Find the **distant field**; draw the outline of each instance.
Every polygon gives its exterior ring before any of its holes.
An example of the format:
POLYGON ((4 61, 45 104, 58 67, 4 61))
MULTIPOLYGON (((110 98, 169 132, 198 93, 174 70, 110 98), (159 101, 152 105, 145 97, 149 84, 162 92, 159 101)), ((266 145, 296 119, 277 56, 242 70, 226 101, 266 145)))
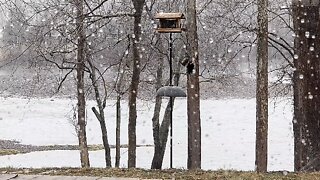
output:
POLYGON ((272 172, 263 174, 259 174, 254 172, 228 171, 204 171, 200 170, 194 171, 181 170, 177 169, 169 170, 154 170, 132 169, 117 169, 113 168, 109 169, 97 168, 82 169, 78 168, 62 168, 56 169, 52 168, 32 169, 20 169, 4 168, 0 168, 0 173, 28 174, 45 175, 56 175, 79 176, 88 176, 111 177, 123 177, 142 178, 146 179, 150 178, 159 179, 172 179, 195 180, 206 179, 210 180, 215 179, 223 180, 224 179, 228 180, 232 179, 236 180, 243 179, 262 179, 271 180, 286 179, 284 180, 294 179, 315 180, 320 179, 320 173, 294 173, 285 171, 283 172, 272 172))

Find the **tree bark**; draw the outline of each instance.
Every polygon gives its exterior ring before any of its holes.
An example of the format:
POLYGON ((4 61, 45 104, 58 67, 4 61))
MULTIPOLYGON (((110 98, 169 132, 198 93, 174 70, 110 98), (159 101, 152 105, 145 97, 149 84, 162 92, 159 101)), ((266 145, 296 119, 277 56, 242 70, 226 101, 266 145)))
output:
POLYGON ((200 110, 200 102, 199 71, 199 66, 198 43, 197 27, 196 10, 196 0, 187 0, 187 11, 186 15, 187 19, 187 52, 191 54, 189 54, 190 60, 194 67, 193 72, 188 73, 187 80, 187 102, 188 124, 188 161, 187 165, 188 169, 201 169, 201 133, 200 110))
POLYGON ((106 125, 104 112, 106 101, 106 89, 105 92, 105 97, 103 101, 101 100, 98 82, 97 83, 98 79, 96 77, 96 71, 95 67, 89 59, 88 61, 91 69, 91 73, 90 76, 95 94, 96 101, 97 103, 98 109, 97 111, 95 107, 92 107, 92 110, 97 118, 100 124, 100 125, 102 136, 103 145, 105 150, 105 159, 106 167, 111 167, 111 159, 110 148, 108 140, 108 135, 106 125))
POLYGON ((295 171, 319 171, 320 169, 320 120, 320 98, 319 85, 320 71, 319 54, 320 42, 319 1, 309 1, 305 0, 299 1, 293 0, 293 13, 295 37, 295 52, 294 63, 296 70, 294 73, 294 118, 293 122, 294 134, 294 141, 295 171))
POLYGON ((119 167, 120 165, 120 136, 121 120, 121 95, 119 94, 117 95, 116 110, 116 150, 115 163, 115 167, 119 167))
MULTIPOLYGON (((162 101, 162 97, 158 96, 156 96, 153 118, 152 119, 153 129, 154 149, 154 154, 151 166, 151 169, 161 169, 162 167, 163 158, 161 158, 161 147, 162 149, 160 138, 160 124, 159 120, 161 107, 162 101)), ((162 55, 159 55, 159 63, 156 76, 156 90, 158 90, 162 85, 162 84, 163 64, 164 60, 162 55)), ((157 45, 158 48, 163 51, 163 46, 162 41, 160 37, 160 34, 156 34, 158 40, 157 45)))
MULTIPOLYGON (((294 102, 294 117, 293 121, 294 141, 294 170, 299 171, 306 165, 307 161, 306 156, 307 158, 307 153, 306 146, 302 142, 303 139, 306 139, 305 134, 305 129, 304 125, 306 120, 305 117, 305 109, 303 96, 305 89, 304 91, 303 81, 299 79, 300 73, 303 68, 303 64, 299 58, 303 53, 299 51, 300 42, 300 38, 296 37, 294 46, 295 50, 294 65, 296 69, 294 72, 293 80, 294 102)), ((293 20, 294 28, 296 35, 300 35, 304 36, 303 31, 299 32, 301 21, 300 23, 298 17, 302 16, 303 11, 300 8, 300 4, 293 4, 293 20)))
POLYGON ((118 80, 116 86, 117 95, 116 108, 116 150, 115 163, 115 167, 119 167, 120 163, 120 156, 121 140, 120 142, 121 136, 120 138, 121 132, 120 134, 121 126, 121 100, 122 96, 124 93, 122 89, 122 85, 124 80, 125 65, 129 62, 123 62, 125 63, 120 63, 119 68, 118 80))
POLYGON ((257 72, 256 103, 256 159, 255 163, 257 172, 267 172, 267 167, 268 145, 268 12, 267 8, 268 6, 268 0, 258 0, 258 29, 257 36, 258 40, 257 49, 257 72))
POLYGON ((128 135, 128 168, 132 168, 136 167, 136 126, 137 112, 136 105, 137 101, 138 87, 140 79, 140 55, 139 48, 140 50, 141 24, 141 19, 144 2, 144 0, 132 0, 134 6, 135 12, 134 21, 134 25, 133 48, 133 71, 131 83, 130 87, 129 100, 129 112, 128 135))
POLYGON ((77 74, 77 83, 78 115, 78 124, 79 128, 78 130, 78 134, 80 153, 81 167, 86 168, 90 167, 89 159, 88 146, 87 148, 86 126, 86 117, 85 112, 86 104, 84 90, 84 77, 85 55, 85 47, 86 39, 85 32, 83 24, 84 23, 84 19, 83 0, 76 0, 75 3, 77 10, 77 19, 76 17, 77 31, 78 40, 77 49, 78 47, 77 54, 77 68, 76 66, 77 74))
POLYGON ((110 147, 108 142, 108 138, 106 125, 104 115, 104 113, 99 110, 99 113, 94 106, 93 108, 92 106, 92 110, 97 118, 100 124, 101 131, 102 135, 103 144, 105 151, 105 159, 106 167, 111 167, 111 160, 110 147))
MULTIPOLYGON (((154 115, 152 121, 153 121, 153 125, 154 149, 154 154, 152 162, 151 169, 160 169, 162 168, 163 160, 167 144, 168 137, 169 133, 170 122, 171 104, 172 102, 172 107, 174 107, 174 104, 175 98, 170 98, 165 110, 163 119, 161 125, 159 121, 159 120, 161 105, 161 97, 156 97, 156 102, 154 111, 154 115)), ((175 62, 176 66, 173 77, 173 83, 174 87, 179 85, 180 77, 180 73, 181 65, 179 61, 175 62)), ((162 86, 161 81, 162 74, 163 68, 163 63, 164 59, 162 58, 160 61, 157 73, 157 78, 156 89, 158 89, 162 86)), ((158 49, 163 49, 163 47, 160 42, 158 49)), ((181 56, 181 54, 179 58, 183 57, 181 56)))

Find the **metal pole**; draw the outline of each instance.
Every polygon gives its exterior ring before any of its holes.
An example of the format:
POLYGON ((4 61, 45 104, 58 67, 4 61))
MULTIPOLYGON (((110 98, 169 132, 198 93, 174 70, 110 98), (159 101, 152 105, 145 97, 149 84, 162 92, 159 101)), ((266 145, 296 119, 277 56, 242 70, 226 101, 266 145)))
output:
POLYGON ((172 83, 173 74, 172 65, 172 58, 173 46, 172 33, 170 33, 169 42, 169 64, 170 70, 169 68, 170 74, 170 86, 174 85, 172 83))
MULTIPOLYGON (((172 170, 173 166, 173 137, 172 139, 173 131, 173 126, 172 122, 173 116, 173 97, 170 97, 170 167, 172 170)), ((169 44, 169 64, 170 70, 169 68, 170 74, 170 86, 174 85, 172 83, 173 74, 172 67, 172 56, 173 46, 172 37, 172 33, 170 33, 169 44)))

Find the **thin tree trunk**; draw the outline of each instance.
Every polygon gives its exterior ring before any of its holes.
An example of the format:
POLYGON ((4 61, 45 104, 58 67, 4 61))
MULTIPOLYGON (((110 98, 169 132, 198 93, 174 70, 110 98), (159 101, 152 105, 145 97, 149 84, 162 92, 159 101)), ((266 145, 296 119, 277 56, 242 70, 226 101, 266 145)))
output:
POLYGON ((133 50, 133 71, 129 95, 129 111, 128 134, 128 168, 132 168, 136 167, 136 126, 137 112, 136 105, 137 101, 138 87, 140 79, 140 53, 139 51, 141 31, 141 19, 144 2, 144 0, 132 0, 135 9, 134 24, 133 50))
POLYGON ((169 133, 170 121, 171 106, 174 107, 174 102, 175 98, 170 98, 168 102, 166 107, 165 112, 162 123, 161 124, 159 132, 160 148, 158 151, 159 155, 158 153, 156 157, 155 155, 153 162, 154 161, 158 160, 158 162, 154 162, 158 165, 157 169, 161 169, 166 148, 169 133), (172 106, 171 104, 172 102, 172 106))
POLYGON ((257 172, 267 172, 268 138, 268 13, 267 15, 268 0, 258 0, 258 29, 257 36, 258 40, 257 51, 257 78, 256 101, 256 159, 255 163, 257 172))
POLYGON ((110 148, 108 138, 108 132, 106 126, 105 118, 104 117, 104 113, 101 114, 101 111, 98 112, 93 106, 92 109, 92 110, 96 116, 99 120, 101 130, 103 146, 104 148, 104 155, 105 159, 106 167, 111 167, 111 159, 110 148))
POLYGON ((127 61, 123 63, 121 62, 119 65, 119 71, 118 78, 116 86, 117 95, 116 108, 116 148, 115 163, 115 167, 119 167, 120 165, 120 161, 121 155, 120 157, 121 146, 121 142, 120 138, 121 134, 120 135, 121 125, 121 100, 122 96, 124 93, 122 89, 122 84, 124 80, 125 69, 125 65, 129 62, 126 62, 129 60, 125 60, 127 61))
POLYGON ((196 10, 196 0, 187 0, 187 42, 188 40, 187 49, 188 54, 189 52, 189 57, 191 57, 190 61, 194 68, 192 72, 188 73, 187 80, 187 102, 188 124, 188 156, 187 169, 201 169, 201 132, 200 109, 200 98, 199 75, 199 66, 198 43, 197 27, 196 10))
POLYGON ((76 20, 77 28, 77 32, 78 38, 79 36, 77 47, 78 45, 77 56, 77 83, 78 115, 78 122, 79 130, 78 134, 80 153, 81 167, 86 168, 90 167, 88 149, 87 145, 86 128, 86 119, 85 110, 86 104, 84 90, 84 75, 85 53, 85 45, 86 39, 85 32, 83 24, 84 23, 83 6, 83 0, 76 0, 75 3, 77 10, 77 16, 76 20))
POLYGON ((123 94, 122 89, 122 83, 124 79, 125 64, 129 63, 127 62, 125 62, 123 66, 122 62, 119 66, 120 67, 119 69, 118 80, 116 86, 117 95, 116 108, 116 152, 115 163, 115 167, 119 167, 120 163, 120 150, 121 143, 120 139, 121 119, 121 98, 123 94))
POLYGON ((121 95, 119 94, 117 95, 116 110, 116 150, 115 163, 115 167, 119 167, 120 163, 120 137, 121 115, 121 95))
POLYGON ((98 108, 99 111, 97 111, 95 107, 92 107, 92 110, 97 118, 100 124, 100 125, 102 136, 103 145, 105 150, 105 159, 106 167, 111 167, 111 159, 110 148, 108 140, 107 128, 106 127, 104 111, 106 102, 106 90, 105 93, 105 97, 103 102, 101 99, 99 89, 98 80, 96 77, 96 67, 88 60, 91 69, 91 73, 90 75, 91 79, 95 94, 95 96, 98 108))
POLYGON ((108 138, 106 125, 104 115, 104 113, 99 110, 99 113, 94 106, 93 108, 92 106, 92 110, 99 121, 102 135, 103 144, 105 151, 105 159, 106 167, 111 167, 111 160, 110 147, 108 142, 108 138))

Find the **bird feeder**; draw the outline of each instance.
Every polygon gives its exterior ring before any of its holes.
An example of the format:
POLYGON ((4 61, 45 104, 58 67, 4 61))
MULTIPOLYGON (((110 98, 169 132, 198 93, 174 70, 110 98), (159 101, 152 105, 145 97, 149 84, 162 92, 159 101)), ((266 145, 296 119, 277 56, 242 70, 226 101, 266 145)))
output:
POLYGON ((159 13, 155 15, 155 19, 158 19, 159 21, 158 28, 156 28, 156 31, 160 33, 181 33, 183 30, 181 20, 184 19, 185 19, 185 17, 183 13, 159 13))
POLYGON ((180 87, 172 85, 173 72, 172 69, 172 58, 173 46, 172 33, 181 33, 183 30, 181 20, 185 18, 183 14, 184 13, 159 13, 155 15, 155 19, 159 20, 158 26, 155 30, 160 33, 170 33, 169 40, 169 52, 170 77, 170 81, 169 85, 171 86, 166 86, 159 88, 157 92, 157 96, 163 96, 170 97, 170 151, 170 168, 174 167, 173 166, 173 142, 172 138, 173 134, 173 125, 172 121, 173 117, 173 98, 176 97, 184 97, 188 96, 186 94, 180 87))
POLYGON ((186 93, 183 90, 183 89, 177 86, 166 86, 159 88, 157 92, 157 96, 174 97, 186 97, 186 93))

